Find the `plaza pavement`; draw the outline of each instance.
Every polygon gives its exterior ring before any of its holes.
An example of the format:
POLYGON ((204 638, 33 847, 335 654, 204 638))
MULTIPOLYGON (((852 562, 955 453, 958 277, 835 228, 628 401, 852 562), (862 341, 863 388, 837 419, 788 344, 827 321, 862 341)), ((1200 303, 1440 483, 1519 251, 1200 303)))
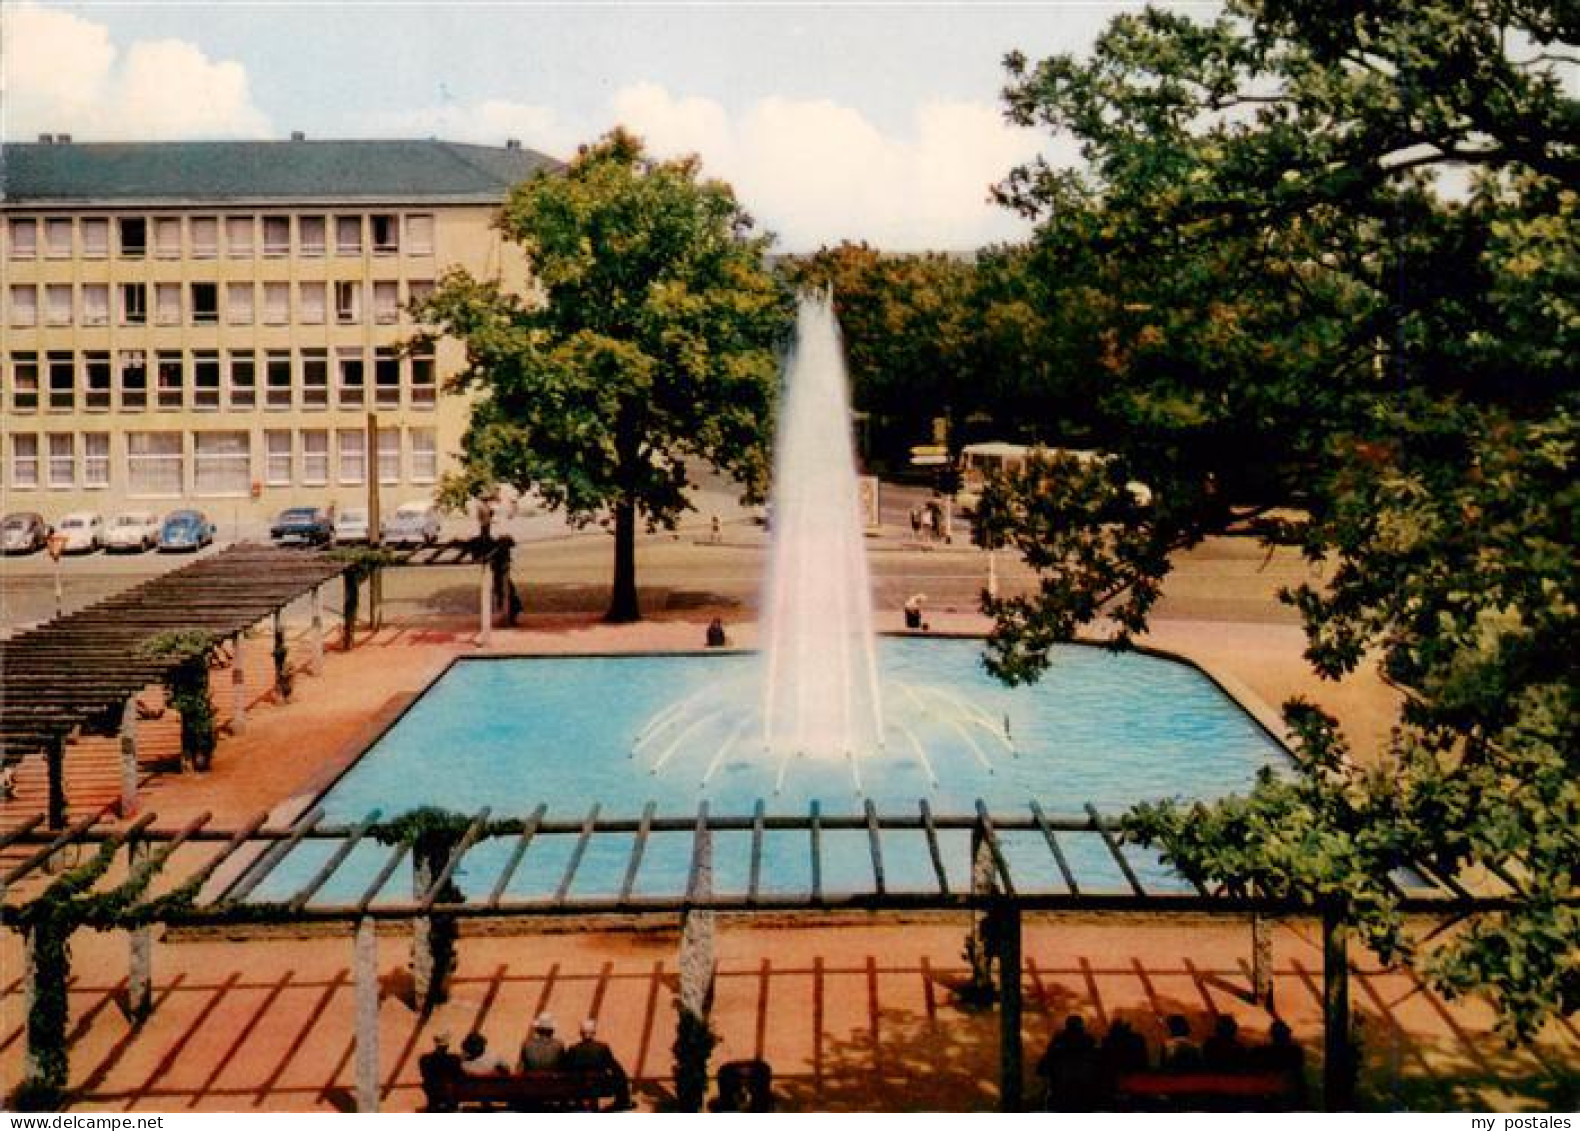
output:
MULTIPOLYGON (((759 1055, 773 1064, 780 1104, 800 1110, 980 1110, 996 1106, 996 1017, 959 1009, 948 988, 962 973, 963 917, 924 916, 902 923, 891 917, 725 922, 719 934, 718 1062, 759 1055)), ((351 1103, 351 938, 336 930, 294 936, 187 933, 155 946, 155 1012, 141 1027, 124 1019, 125 938, 84 931, 77 937, 71 997, 72 1085, 79 1110, 343 1110, 351 1103)), ((233 825, 264 807, 291 817, 456 655, 476 654, 475 570, 453 580, 393 582, 389 623, 348 653, 329 651, 322 675, 300 675, 291 702, 275 703, 267 685, 267 639, 259 632, 242 652, 251 709, 244 734, 224 736, 210 774, 163 773, 176 744, 173 718, 145 725, 143 805, 172 827, 207 809, 217 825, 233 825)), ((641 1106, 661 1107, 669 1093, 677 942, 675 930, 597 931, 584 924, 573 930, 464 934, 452 1001, 426 1022, 410 1010, 407 938, 392 925, 381 929, 381 1074, 386 1109, 410 1110, 420 1103, 415 1064, 436 1028, 484 1031, 496 1047, 514 1049, 534 1014, 549 1008, 567 1030, 590 1014, 635 1078, 641 1106)), ((1249 1040, 1263 1039, 1270 1015, 1247 1002, 1249 931, 1240 923, 1032 916, 1025 937, 1028 1063, 1068 1012, 1081 1012, 1096 1029, 1124 1015, 1156 1045, 1162 1016, 1182 1011, 1202 1033, 1220 1011, 1235 1014, 1249 1040)), ((749 647, 762 532, 744 521, 727 525, 722 546, 697 528, 643 542, 639 567, 649 619, 624 627, 599 622, 609 543, 599 537, 523 546, 515 573, 530 611, 519 628, 494 630, 491 652, 562 653, 696 649, 714 613, 725 616, 734 644, 749 647)), ((1300 658, 1300 627, 1270 596, 1309 575, 1304 562, 1266 557, 1254 544, 1222 539, 1182 559, 1146 643, 1195 659, 1275 729, 1277 703, 1304 694, 1338 714, 1365 757, 1386 732, 1394 699, 1372 671, 1334 685, 1315 680, 1300 658)), ((1405 971, 1383 970, 1359 953, 1353 1000, 1362 1021, 1364 1102, 1377 1107, 1574 1107, 1580 1033, 1557 1023, 1532 1050, 1509 1051, 1495 1035, 1484 1003, 1443 1001, 1405 971)), ((971 608, 986 562, 976 550, 914 543, 907 531, 890 530, 872 546, 880 628, 898 628, 903 597, 926 586, 932 632, 981 632, 987 625, 971 608)), ((1276 1007, 1314 1057, 1320 1046, 1320 943, 1312 923, 1291 920, 1275 931, 1276 1007)), ((20 1073, 23 1039, 21 946, 9 933, 0 945, 0 1081, 9 1089, 20 1073)), ((86 740, 67 761, 76 811, 112 803, 118 786, 111 740, 86 740)), ((24 773, 18 798, 0 814, 0 828, 37 809, 41 783, 24 773)), ((229 672, 216 673, 221 723, 230 715, 229 672)), ((1012 570, 999 571, 1006 586, 1025 582, 1012 570)), ((305 656, 297 621, 292 654, 305 656)))

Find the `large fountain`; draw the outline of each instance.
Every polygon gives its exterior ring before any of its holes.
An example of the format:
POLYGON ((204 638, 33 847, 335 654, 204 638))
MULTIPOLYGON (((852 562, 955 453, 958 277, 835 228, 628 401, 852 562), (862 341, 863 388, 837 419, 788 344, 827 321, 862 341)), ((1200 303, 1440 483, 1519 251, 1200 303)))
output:
POLYGON ((678 765, 705 756, 699 784, 704 785, 739 752, 773 772, 772 789, 777 795, 796 762, 845 764, 851 789, 864 793, 863 770, 879 762, 906 761, 922 768, 932 786, 939 782, 929 752, 962 748, 991 774, 995 755, 1014 751, 1006 728, 948 688, 886 680, 880 671, 858 489, 846 371, 839 329, 828 293, 812 293, 800 299, 795 344, 786 364, 771 497, 772 540, 761 614, 762 647, 756 671, 709 686, 655 715, 636 738, 632 756, 650 758, 652 772, 681 772, 678 765))

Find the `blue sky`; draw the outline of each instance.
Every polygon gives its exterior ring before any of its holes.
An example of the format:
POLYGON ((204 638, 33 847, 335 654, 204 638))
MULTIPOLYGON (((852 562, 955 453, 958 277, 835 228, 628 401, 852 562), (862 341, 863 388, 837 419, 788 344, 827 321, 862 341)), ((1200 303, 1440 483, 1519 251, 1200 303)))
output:
POLYGON ((1068 144, 1003 124, 998 101, 1004 52, 1084 51, 1118 3, 928 4, 619 4, 19 3, 7 0, 5 11, 6 138, 31 139, 38 131, 71 132, 80 141, 140 138, 281 137, 300 129, 312 137, 427 136, 501 144, 508 136, 560 157, 619 122, 639 132, 661 153, 698 152, 709 172, 731 181, 747 207, 793 251, 849 237, 896 249, 969 247, 1025 234, 1022 222, 985 202, 987 188, 1016 164, 1040 152, 1068 161, 1068 144))

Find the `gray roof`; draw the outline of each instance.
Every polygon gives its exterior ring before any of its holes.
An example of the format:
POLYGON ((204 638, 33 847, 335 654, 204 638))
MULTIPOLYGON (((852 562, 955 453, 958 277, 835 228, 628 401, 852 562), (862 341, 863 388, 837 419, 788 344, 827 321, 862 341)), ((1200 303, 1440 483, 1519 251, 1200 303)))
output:
POLYGON ((0 201, 9 206, 24 204, 148 204, 200 202, 416 201, 499 202, 511 186, 540 170, 561 167, 554 159, 529 149, 492 147, 427 140, 384 141, 177 142, 6 144, 0 148, 0 201))

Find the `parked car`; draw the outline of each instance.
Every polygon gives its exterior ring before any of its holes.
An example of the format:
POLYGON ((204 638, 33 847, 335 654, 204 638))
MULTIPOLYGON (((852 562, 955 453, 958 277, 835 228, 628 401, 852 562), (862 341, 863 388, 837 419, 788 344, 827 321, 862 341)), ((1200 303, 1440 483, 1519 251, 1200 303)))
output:
POLYGON ((104 544, 107 551, 125 550, 139 552, 151 549, 158 544, 161 526, 158 515, 148 512, 126 512, 113 516, 104 533, 104 544))
POLYGON ((315 507, 293 507, 282 511, 271 528, 271 538, 279 545, 305 545, 310 546, 327 544, 334 536, 333 524, 325 511, 315 507))
POLYGON ((402 504, 391 518, 383 522, 382 537, 387 545, 431 545, 438 540, 440 529, 440 521, 437 506, 433 503, 423 499, 402 504))
POLYGON ((33 512, 20 512, 7 515, 0 522, 0 553, 31 553, 42 549, 53 531, 40 514, 33 512))
POLYGON ((104 523, 101 515, 93 512, 74 512, 63 517, 57 529, 64 539, 62 551, 66 553, 91 553, 100 549, 103 543, 104 523))
POLYGON ((202 512, 194 510, 177 510, 167 515, 161 526, 157 548, 162 552, 185 550, 194 552, 212 543, 217 529, 202 512))
POLYGON ((337 545, 367 542, 369 535, 368 510, 361 508, 350 508, 338 512, 333 524, 332 540, 337 545))

